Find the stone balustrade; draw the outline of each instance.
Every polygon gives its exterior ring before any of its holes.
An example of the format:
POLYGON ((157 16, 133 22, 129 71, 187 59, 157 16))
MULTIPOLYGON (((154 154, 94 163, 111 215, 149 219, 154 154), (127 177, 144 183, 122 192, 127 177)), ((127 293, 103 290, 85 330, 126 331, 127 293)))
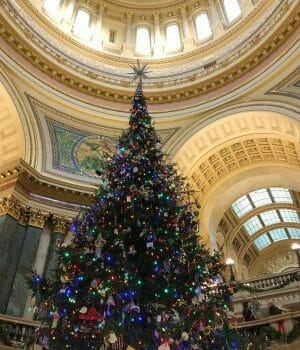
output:
POLYGON ((27 349, 25 350, 33 349, 34 344, 36 339, 35 338, 36 331, 40 326, 39 322, 32 321, 28 321, 21 318, 14 317, 6 315, 0 314, 0 349, 27 349))
POLYGON ((233 295, 233 299, 234 311, 238 321, 242 321, 243 303, 246 302, 250 302, 252 303, 258 319, 262 318, 268 315, 269 304, 272 303, 277 307, 295 311, 300 310, 300 269, 295 270, 290 272, 263 277, 245 281, 240 285, 246 289, 241 289, 233 295))
MULTIPOLYGON (((294 320, 300 317, 300 269, 289 272, 243 281, 246 288, 252 288, 252 291, 240 290, 234 294, 233 299, 234 311, 238 322, 236 326, 239 329, 246 329, 270 324, 276 329, 279 320, 284 320, 285 331, 288 332, 293 328, 294 320), (242 313, 244 301, 259 304, 259 309, 257 313, 257 319, 253 321, 243 322, 242 313), (268 316, 268 306, 270 302, 274 303, 276 306, 288 309, 280 315, 268 316)), ((37 331, 40 327, 40 323, 6 315, 0 314, 0 350, 9 349, 42 349, 42 345, 34 344, 39 342, 39 337, 36 336, 37 331), (5 334, 5 342, 3 340, 5 334)))
POLYGON ((248 287, 259 290, 265 290, 270 289, 279 288, 284 285, 286 285, 296 280, 296 279, 300 279, 300 269, 295 269, 295 270, 283 273, 251 279, 244 281, 243 284, 248 287))

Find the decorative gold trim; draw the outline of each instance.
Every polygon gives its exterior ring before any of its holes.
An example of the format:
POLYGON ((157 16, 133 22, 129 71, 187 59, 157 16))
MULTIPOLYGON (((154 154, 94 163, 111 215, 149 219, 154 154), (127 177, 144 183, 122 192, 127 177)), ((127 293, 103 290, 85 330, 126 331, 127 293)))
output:
MULTIPOLYGON (((149 103, 167 103, 184 100, 192 97, 196 97, 219 88, 241 76, 259 64, 275 50, 279 45, 283 43, 296 28, 300 18, 299 14, 296 14, 277 34, 273 36, 272 40, 257 51, 254 57, 249 58, 237 67, 232 68, 217 77, 211 78, 205 82, 201 83, 196 82, 198 76, 193 76, 189 77, 191 85, 183 89, 178 88, 166 93, 160 91, 154 92, 148 91, 149 103)), ((40 53, 33 49, 9 26, 7 26, 7 22, 3 16, 0 23, 0 33, 3 39, 13 47, 28 61, 40 70, 56 80, 81 92, 108 100, 116 100, 128 103, 132 97, 124 92, 124 90, 119 90, 111 87, 108 89, 104 86, 88 83, 84 80, 79 78, 73 74, 61 69, 43 57, 40 53)), ((232 63, 231 59, 218 67, 219 68, 224 68, 232 63)), ((57 56, 56 58, 59 63, 66 63, 64 58, 57 56)), ((95 73, 87 72, 87 78, 93 79, 95 73)), ((28 37, 34 40, 34 35, 30 32, 26 32, 28 37)), ((258 36, 254 42, 256 44, 260 41, 258 36)), ((128 85, 128 82, 123 82, 124 87, 128 85)), ((0 3, 3 7, 3 0, 0 3)))

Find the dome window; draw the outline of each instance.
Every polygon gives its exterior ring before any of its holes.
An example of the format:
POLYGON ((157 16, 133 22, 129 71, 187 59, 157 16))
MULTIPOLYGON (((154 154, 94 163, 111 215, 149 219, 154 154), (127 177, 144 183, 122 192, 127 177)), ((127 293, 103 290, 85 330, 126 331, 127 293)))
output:
POLYGON ((90 40, 91 33, 90 32, 90 23, 91 15, 86 11, 82 9, 79 9, 76 16, 73 27, 73 34, 77 36, 79 38, 83 40, 90 40))
POLYGON ((166 27, 166 45, 168 50, 172 51, 179 50, 181 47, 181 40, 180 36, 179 27, 177 24, 171 24, 166 27))
POLYGON ((52 16, 55 17, 60 8, 61 2, 61 0, 45 0, 44 2, 43 9, 52 16))
POLYGON ((202 13, 195 17, 195 24, 197 36, 198 40, 205 40, 211 37, 212 35, 212 30, 207 13, 202 13))
POLYGON ((151 50, 150 38, 150 34, 149 29, 144 27, 141 27, 137 29, 136 34, 136 43, 135 48, 137 53, 142 54, 150 54, 151 50))
POLYGON ((238 0, 223 0, 223 3, 226 16, 229 23, 230 23, 237 19, 242 13, 240 5, 238 0))
POLYGON ((117 31, 112 29, 110 29, 109 32, 109 42, 111 43, 115 43, 116 35, 117 31))

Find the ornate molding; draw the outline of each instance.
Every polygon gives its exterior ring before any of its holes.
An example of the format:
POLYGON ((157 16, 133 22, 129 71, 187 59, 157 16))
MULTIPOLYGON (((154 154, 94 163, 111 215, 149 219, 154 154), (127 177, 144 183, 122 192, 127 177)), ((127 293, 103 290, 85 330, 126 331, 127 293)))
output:
POLYGON ((4 186, 6 180, 9 184, 12 182, 10 194, 4 193, 0 200, 0 215, 8 213, 19 221, 24 225, 30 225, 40 227, 47 225, 53 226, 56 232, 65 232, 66 226, 77 213, 84 207, 93 201, 93 197, 94 187, 88 191, 87 187, 66 184, 62 181, 56 181, 43 176, 22 161, 17 167, 6 173, 6 177, 0 178, 0 189, 4 186))
POLYGON ((58 232, 63 234, 67 234, 70 225, 71 219, 66 217, 54 215, 48 212, 43 212, 37 208, 31 207, 23 203, 19 200, 12 196, 10 197, 5 197, 0 200, 0 215, 8 214, 15 218, 21 225, 28 226, 32 226, 36 227, 43 228, 50 225, 52 232, 58 232))
MULTIPOLYGON (((172 92, 152 91, 147 92, 150 103, 166 103, 183 100, 191 97, 195 97, 217 89, 241 76, 260 63, 274 51, 281 43, 285 42, 290 34, 296 29, 300 18, 299 14, 293 14, 288 23, 283 26, 262 46, 266 33, 270 31, 266 26, 274 27, 282 18, 289 8, 289 1, 284 1, 269 21, 262 26, 260 33, 253 36, 250 42, 244 38, 245 44, 241 46, 239 51, 234 50, 234 55, 223 54, 223 59, 218 61, 215 65, 200 70, 179 79, 168 81, 166 77, 163 82, 153 79, 153 83, 144 86, 149 89, 164 90, 172 87, 172 92), (247 56, 254 46, 261 45, 254 55, 247 56), (182 89, 181 85, 188 85, 182 89), (242 56, 246 59, 241 62, 242 56), (229 68, 233 63, 235 67, 229 68)), ((112 79, 108 76, 102 76, 97 72, 76 64, 45 42, 28 28, 23 22, 14 9, 10 7, 7 1, 1 0, 0 5, 6 14, 0 21, 0 34, 4 40, 22 55, 25 59, 52 78, 79 91, 108 100, 118 100, 127 103, 131 100, 132 96, 123 91, 130 86, 129 80, 112 79), (14 26, 26 35, 31 43, 26 42, 7 22, 7 18, 14 21, 14 26), (103 85, 110 85, 109 90, 103 85), (58 63, 54 63, 53 58, 58 63)), ((196 59, 195 52, 187 53, 171 59, 177 64, 186 60, 196 59)), ((151 67, 167 66, 168 60, 151 60, 151 67)), ((127 64, 129 59, 112 58, 116 63, 127 64)), ((109 57, 98 53, 104 61, 109 57)))

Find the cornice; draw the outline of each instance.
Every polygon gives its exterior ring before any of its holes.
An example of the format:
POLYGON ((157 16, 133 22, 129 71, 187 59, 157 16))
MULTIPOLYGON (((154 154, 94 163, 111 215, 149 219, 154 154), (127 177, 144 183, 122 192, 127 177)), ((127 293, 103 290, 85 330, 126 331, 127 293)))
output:
MULTIPOLYGON (((186 77, 186 81, 178 81, 172 85, 172 92, 168 91, 164 92, 168 87, 168 82, 154 82, 156 91, 147 91, 150 103, 167 103, 186 99, 198 96, 221 87, 241 76, 260 63, 282 44, 297 27, 300 15, 292 13, 285 22, 285 25, 278 30, 265 44, 255 51, 255 55, 251 56, 230 69, 228 68, 234 61, 233 57, 227 58, 222 64, 209 68, 203 73, 208 79, 204 82, 199 82, 200 77, 196 75, 186 77), (209 78, 210 72, 214 73, 218 72, 217 68, 225 70, 215 78, 209 78), (179 84, 186 86, 180 89, 179 84)), ((100 79, 95 72, 84 70, 79 78, 75 68, 62 56, 58 55, 54 57, 58 64, 53 64, 53 56, 51 62, 29 44, 10 26, 3 16, 0 20, 0 33, 3 39, 23 56, 26 60, 53 79, 58 81, 86 94, 101 97, 102 99, 123 101, 127 104, 131 99, 132 92, 128 93, 124 90, 130 87, 129 81, 121 81, 118 86, 116 81, 110 82, 107 77, 104 84, 96 79, 100 79), (113 88, 111 84, 115 84, 113 88)), ((281 15, 277 14, 277 22, 288 10, 288 3, 287 1, 282 4, 279 12, 281 15)), ((248 49, 253 49, 253 45, 261 44, 264 36, 257 35, 248 49)), ((17 14, 6 7, 7 16, 15 20, 19 20, 17 14)), ((36 42, 37 38, 28 29, 23 27, 24 33, 32 40, 36 42)), ((235 53, 237 61, 241 53, 235 53)), ((4 0, 1 0, 0 6, 3 6, 4 0)), ((181 57, 177 64, 182 64, 181 57)), ((47 47, 43 48, 47 52, 47 47)), ((39 41, 39 45, 43 44, 39 41)))
POLYGON ((46 226, 50 227, 52 232, 58 232, 63 234, 67 234, 70 225, 71 219, 63 216, 55 215, 51 213, 42 211, 40 209, 29 206, 21 200, 18 199, 13 196, 9 197, 6 197, 0 200, 0 216, 3 215, 8 214, 17 220, 21 225, 28 226, 32 226, 42 228, 46 226))
POLYGON ((64 179, 54 178, 56 179, 50 178, 41 174, 36 170, 21 160, 17 166, 7 172, 0 174, 0 189, 7 184, 13 183, 15 189, 27 198, 36 198, 51 203, 52 200, 52 205, 64 207, 64 203, 67 209, 76 210, 77 206, 82 206, 89 205, 92 201, 96 187, 97 186, 86 185, 82 185, 66 183, 64 179))

